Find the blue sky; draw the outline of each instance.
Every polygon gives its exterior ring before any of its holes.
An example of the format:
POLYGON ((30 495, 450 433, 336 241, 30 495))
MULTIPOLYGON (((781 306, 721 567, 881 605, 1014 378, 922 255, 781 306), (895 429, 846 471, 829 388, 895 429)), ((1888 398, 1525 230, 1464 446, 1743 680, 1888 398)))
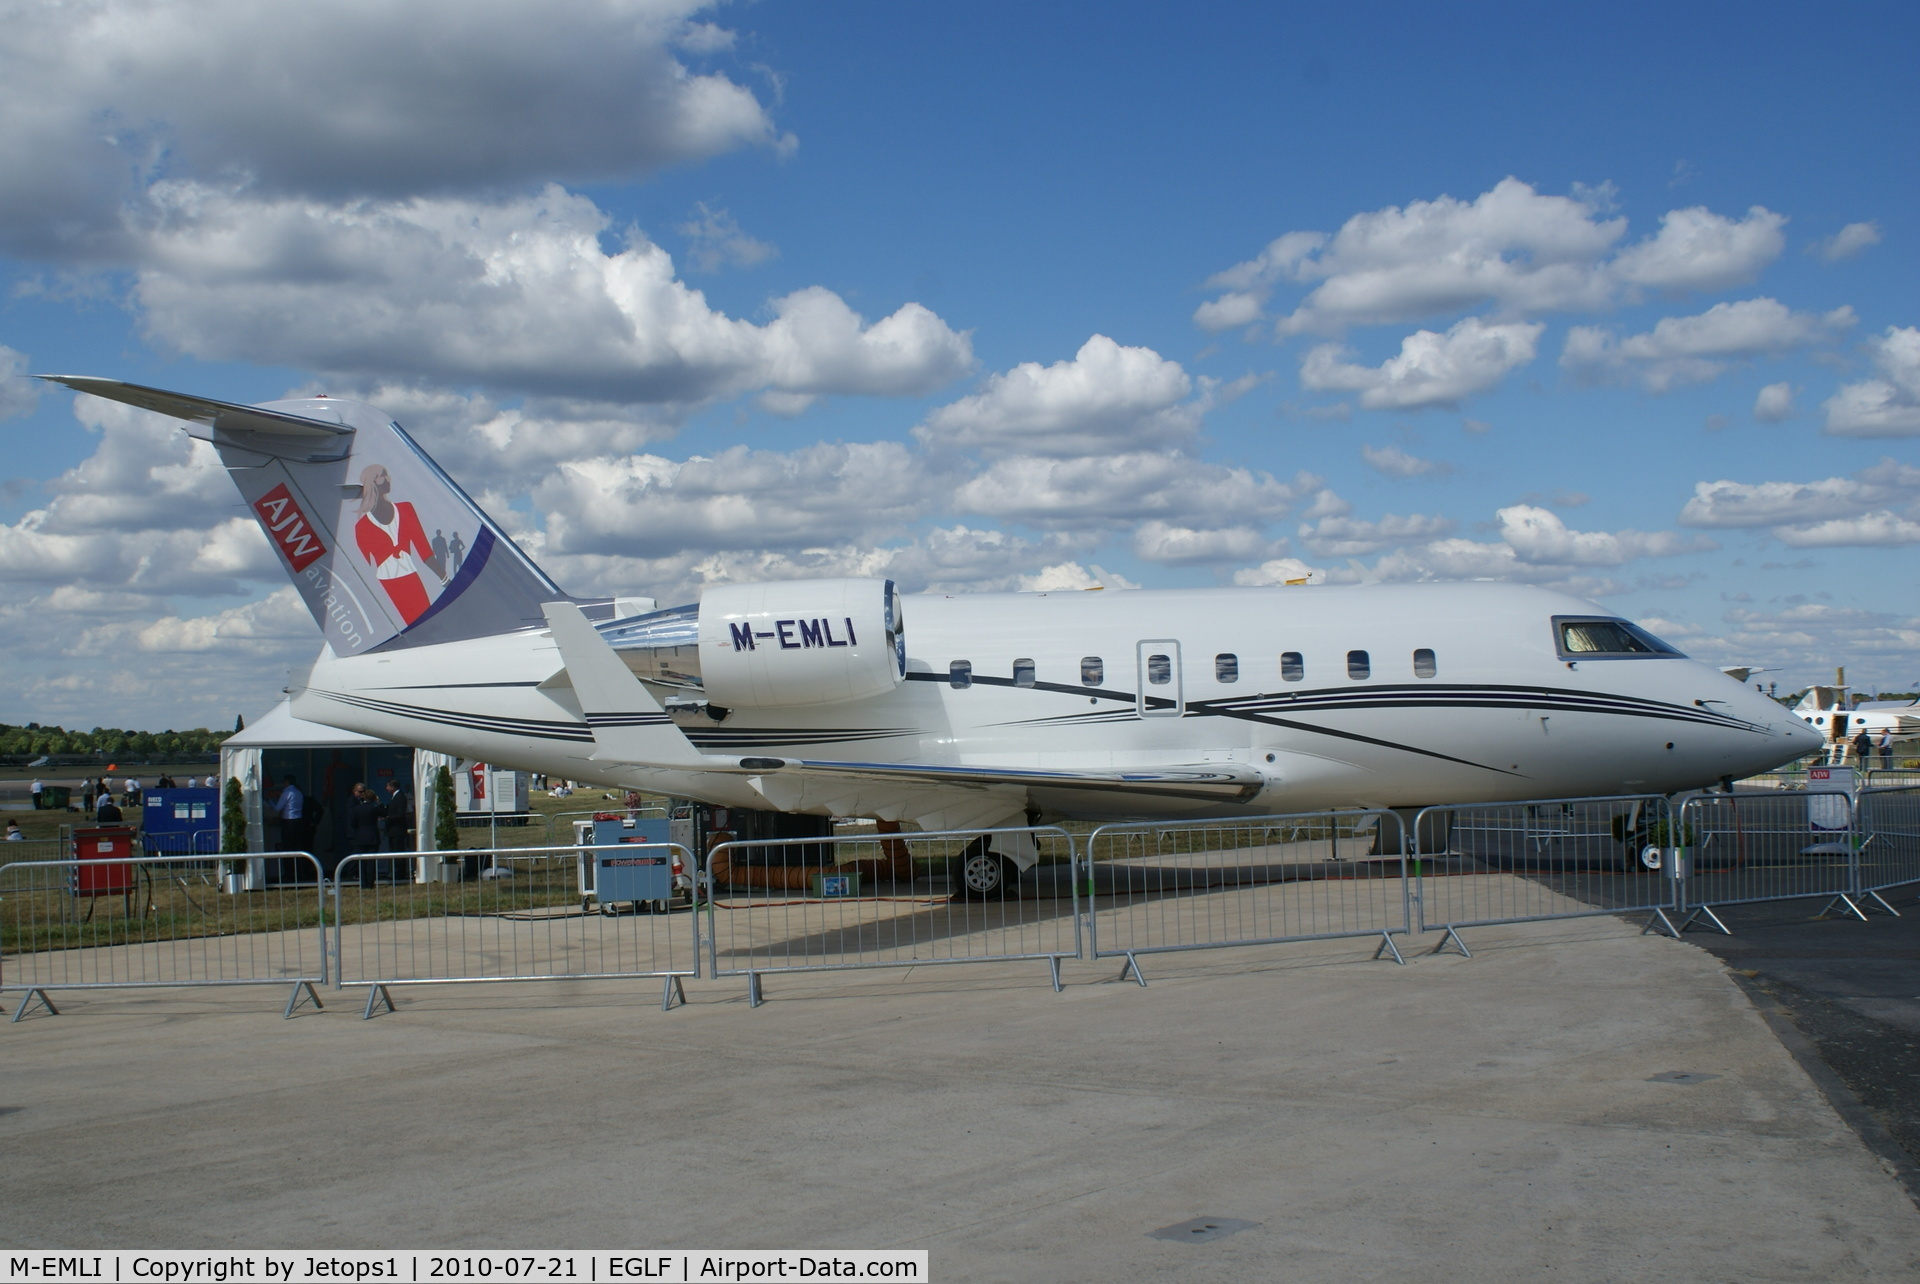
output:
MULTIPOLYGON (((248 401, 323 389, 388 407, 571 589, 692 600, 705 583, 798 575, 887 574, 918 590, 1506 577, 1575 588, 1713 662, 1765 665, 1786 690, 1844 665, 1862 686, 1920 687, 1920 612, 1911 565, 1920 529, 1920 313, 1914 308, 1913 17, 1905 7, 1668 6, 1298 9, 630 3, 257 6, 9 3, 1 30, 0 367, 107 375, 248 401)), ((212 726, 261 711, 318 640, 210 455, 139 413, 7 381, 0 421, 0 631, 13 661, 0 679, 0 721, 212 726)))

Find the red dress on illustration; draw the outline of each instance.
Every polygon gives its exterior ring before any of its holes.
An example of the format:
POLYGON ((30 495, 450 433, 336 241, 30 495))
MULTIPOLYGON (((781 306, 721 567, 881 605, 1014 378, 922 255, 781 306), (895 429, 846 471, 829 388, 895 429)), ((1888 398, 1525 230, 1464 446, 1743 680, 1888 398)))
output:
POLYGON ((433 552, 412 504, 407 502, 394 502, 394 517, 387 523, 378 522, 371 512, 361 514, 355 526, 355 539, 360 552, 374 568, 380 583, 396 610, 407 625, 412 625, 432 604, 415 557, 432 562, 433 552))

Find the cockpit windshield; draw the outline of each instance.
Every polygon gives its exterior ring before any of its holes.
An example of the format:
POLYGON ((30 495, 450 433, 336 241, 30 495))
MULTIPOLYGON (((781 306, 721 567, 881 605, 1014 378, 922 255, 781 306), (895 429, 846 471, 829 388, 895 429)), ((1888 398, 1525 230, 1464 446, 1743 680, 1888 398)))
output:
POLYGON ((1553 624, 1558 652, 1563 659, 1604 658, 1684 658, 1683 653, 1631 622, 1616 618, 1588 618, 1554 617, 1553 624))

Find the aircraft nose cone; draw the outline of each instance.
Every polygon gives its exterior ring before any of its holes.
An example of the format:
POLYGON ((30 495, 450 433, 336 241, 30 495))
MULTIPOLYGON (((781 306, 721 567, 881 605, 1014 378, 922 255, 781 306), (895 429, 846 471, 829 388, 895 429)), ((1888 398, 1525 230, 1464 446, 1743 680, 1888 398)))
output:
POLYGON ((1815 728, 1797 719, 1789 719, 1781 729, 1782 738, 1797 756, 1818 750, 1824 742, 1824 736, 1815 728))

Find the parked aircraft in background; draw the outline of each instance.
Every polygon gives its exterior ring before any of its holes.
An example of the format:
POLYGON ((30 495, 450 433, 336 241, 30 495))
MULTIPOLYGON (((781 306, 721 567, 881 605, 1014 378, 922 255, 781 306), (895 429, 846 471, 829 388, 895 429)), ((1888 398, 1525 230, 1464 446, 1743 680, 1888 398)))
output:
POLYGON ((1920 737, 1920 698, 1907 701, 1866 702, 1850 706, 1846 703, 1848 689, 1843 685, 1817 685, 1809 688, 1792 712, 1832 742, 1848 741, 1864 731, 1877 746, 1882 733, 1890 733, 1896 741, 1920 737))
MULTIPOLYGON (((217 450, 321 628, 326 645, 292 704, 301 718, 478 760, 733 806, 916 822, 928 829, 981 829, 1061 818, 1256 816, 1343 806, 1391 807, 1689 789, 1767 769, 1819 747, 1820 733, 1776 703, 1592 602, 1543 589, 1500 583, 903 596, 884 578, 708 586, 698 604, 634 613, 562 592, 383 411, 359 402, 320 397, 244 406, 90 377, 48 376, 74 389, 178 417, 217 450)), ((1002 837, 963 871, 969 890, 991 896, 1035 857, 1031 843, 1002 837)))

